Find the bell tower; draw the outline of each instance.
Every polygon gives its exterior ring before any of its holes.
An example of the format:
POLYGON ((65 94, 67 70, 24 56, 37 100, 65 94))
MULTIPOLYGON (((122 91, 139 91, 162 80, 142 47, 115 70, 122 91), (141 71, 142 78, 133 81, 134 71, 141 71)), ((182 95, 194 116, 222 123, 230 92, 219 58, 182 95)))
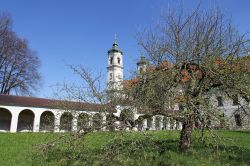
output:
POLYGON ((107 76, 107 90, 109 91, 116 90, 120 90, 122 89, 123 73, 123 54, 122 50, 118 47, 116 35, 115 34, 115 39, 111 49, 108 50, 108 59, 107 76))
POLYGON ((141 59, 137 62, 137 74, 140 75, 144 72, 145 72, 148 65, 148 62, 144 56, 143 55, 139 58, 141 59))

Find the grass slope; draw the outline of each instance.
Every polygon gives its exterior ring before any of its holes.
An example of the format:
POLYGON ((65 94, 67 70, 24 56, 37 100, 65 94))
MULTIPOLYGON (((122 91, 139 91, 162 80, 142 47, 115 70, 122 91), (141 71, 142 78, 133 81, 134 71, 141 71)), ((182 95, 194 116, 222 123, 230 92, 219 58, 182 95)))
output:
POLYGON ((178 147, 178 143, 179 131, 150 131, 148 132, 113 132, 98 132, 89 134, 81 139, 77 139, 73 136, 66 134, 66 138, 62 139, 54 146, 45 151, 37 150, 31 145, 44 143, 61 137, 64 134, 40 133, 19 133, 15 134, 5 133, 0 134, 0 166, 11 165, 21 165, 25 166, 32 165, 250 165, 250 131, 219 131, 212 134, 206 132, 205 137, 206 143, 204 144, 200 138, 200 133, 194 131, 193 138, 193 145, 189 152, 184 154, 179 152, 178 147))

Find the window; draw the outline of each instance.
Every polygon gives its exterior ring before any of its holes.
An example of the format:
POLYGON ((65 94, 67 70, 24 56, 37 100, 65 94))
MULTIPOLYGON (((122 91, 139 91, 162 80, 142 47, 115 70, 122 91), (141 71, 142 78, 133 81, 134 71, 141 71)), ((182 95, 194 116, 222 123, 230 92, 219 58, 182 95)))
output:
POLYGON ((112 80, 112 73, 108 74, 110 75, 110 80, 112 80))
POLYGON ((110 64, 113 64, 113 57, 111 57, 110 60, 110 64))
POLYGON ((119 65, 120 63, 120 58, 118 56, 117 61, 119 65))
POLYGON ((219 96, 217 97, 218 107, 222 107, 223 105, 223 100, 221 96, 219 96))
POLYGON ((118 75, 118 79, 121 79, 121 75, 119 73, 118 75))
POLYGON ((235 95, 233 97, 233 105, 238 105, 239 103, 238 97, 239 96, 235 95))
POLYGON ((139 74, 142 74, 143 70, 143 68, 140 68, 139 70, 139 74))
POLYGON ((242 122, 240 114, 235 114, 234 117, 235 117, 235 121, 236 125, 240 127, 241 125, 242 127, 242 122))

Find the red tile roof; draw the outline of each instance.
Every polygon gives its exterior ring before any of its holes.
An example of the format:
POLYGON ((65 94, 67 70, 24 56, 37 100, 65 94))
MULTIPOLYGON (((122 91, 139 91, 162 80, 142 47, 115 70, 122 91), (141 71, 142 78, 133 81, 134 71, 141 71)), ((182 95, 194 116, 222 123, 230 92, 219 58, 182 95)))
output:
POLYGON ((75 110, 76 110, 97 111, 105 108, 103 107, 105 106, 98 104, 89 103, 77 102, 67 101, 59 100, 47 99, 43 98, 27 97, 22 96, 6 95, 0 94, 0 105, 13 106, 33 107, 42 108, 47 108, 75 110))

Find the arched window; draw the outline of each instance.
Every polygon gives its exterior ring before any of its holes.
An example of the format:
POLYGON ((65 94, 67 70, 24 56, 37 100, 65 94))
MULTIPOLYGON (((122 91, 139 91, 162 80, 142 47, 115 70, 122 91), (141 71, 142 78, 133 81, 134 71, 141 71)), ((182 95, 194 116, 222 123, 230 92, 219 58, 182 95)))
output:
POLYGON ((239 105, 239 102, 238 95, 234 95, 233 98, 233 105, 239 105))
POLYGON ((113 57, 111 57, 110 60, 110 64, 113 64, 113 57))
POLYGON ((117 61, 119 65, 120 63, 120 58, 118 56, 117 61))
POLYGON ((219 96, 217 97, 218 107, 222 107, 223 105, 223 101, 222 96, 219 96))
POLYGON ((108 74, 110 75, 110 80, 112 80, 112 73, 108 74))
POLYGON ((142 74, 143 72, 143 68, 139 68, 139 74, 142 74))
POLYGON ((236 126, 241 127, 242 126, 242 122, 240 114, 236 114, 234 115, 236 126))

